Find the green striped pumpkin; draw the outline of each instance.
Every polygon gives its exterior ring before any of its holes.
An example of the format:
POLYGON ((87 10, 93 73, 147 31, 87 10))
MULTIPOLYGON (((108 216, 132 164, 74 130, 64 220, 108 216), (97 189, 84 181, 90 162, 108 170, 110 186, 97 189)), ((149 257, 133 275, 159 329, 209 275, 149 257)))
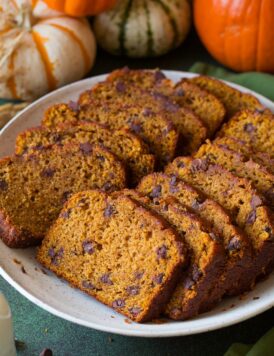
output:
POLYGON ((172 49, 178 47, 184 40, 189 30, 191 21, 191 15, 190 6, 187 0, 118 0, 116 7, 95 17, 94 28, 98 43, 103 48, 109 52, 116 55, 126 55, 130 57, 147 57, 163 55, 172 49))

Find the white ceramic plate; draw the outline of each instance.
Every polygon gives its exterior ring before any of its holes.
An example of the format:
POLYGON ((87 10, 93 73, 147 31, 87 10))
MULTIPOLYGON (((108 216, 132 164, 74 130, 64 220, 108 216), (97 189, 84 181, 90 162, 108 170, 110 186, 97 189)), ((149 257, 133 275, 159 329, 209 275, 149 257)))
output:
MULTIPOLYGON (((234 298, 227 299, 212 311, 189 321, 177 322, 168 321, 162 324, 149 323, 145 324, 128 323, 124 317, 81 292, 72 288, 66 283, 60 280, 50 273, 43 274, 39 265, 35 260, 35 249, 15 250, 9 249, 0 240, 0 274, 15 288, 23 295, 31 301, 51 313, 75 323, 99 330, 126 335, 148 337, 163 337, 185 335, 203 332, 220 328, 248 319, 274 306, 274 273, 265 281, 257 285, 256 289, 248 294, 244 299, 234 298), (22 264, 16 264, 14 260, 20 261, 22 264), (24 266, 26 274, 20 269, 24 266)), ((16 135, 25 129, 39 124, 46 108, 56 103, 64 102, 77 99, 80 93, 89 88, 99 81, 103 80, 106 76, 97 76, 73 84, 60 89, 45 96, 34 103, 14 118, 0 133, 0 158, 13 152, 16 135)), ((242 87, 234 85, 233 86, 245 92, 250 92, 258 97, 260 101, 274 112, 274 103, 242 87)), ((195 74, 171 71, 165 71, 166 75, 175 81, 183 77, 191 77, 195 74)))

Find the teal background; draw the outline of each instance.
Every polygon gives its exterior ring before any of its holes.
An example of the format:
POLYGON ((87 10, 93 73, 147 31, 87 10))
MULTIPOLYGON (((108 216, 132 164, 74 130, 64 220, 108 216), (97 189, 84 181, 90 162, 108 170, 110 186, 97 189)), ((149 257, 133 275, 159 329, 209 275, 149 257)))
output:
MULTIPOLYGON (((158 355, 175 356, 179 355, 186 356, 215 356, 222 355, 233 342, 253 343, 274 325, 274 308, 248 321, 216 331, 192 336, 162 339, 144 339, 114 335, 97 331, 76 325, 56 317, 37 307, 22 296, 10 286, 0 277, 0 289, 6 296, 10 304, 13 315, 15 334, 17 338, 25 343, 25 349, 17 351, 19 356, 33 356, 38 355, 44 347, 51 348, 55 356, 85 356, 94 355, 105 356, 158 355)), ((96 63, 90 75, 98 75, 126 65, 132 68, 153 68, 158 67, 162 69, 186 70, 197 61, 204 61, 211 64, 216 64, 200 43, 195 33, 193 31, 184 44, 176 50, 160 58, 150 59, 133 59, 114 57, 99 50, 96 63)))

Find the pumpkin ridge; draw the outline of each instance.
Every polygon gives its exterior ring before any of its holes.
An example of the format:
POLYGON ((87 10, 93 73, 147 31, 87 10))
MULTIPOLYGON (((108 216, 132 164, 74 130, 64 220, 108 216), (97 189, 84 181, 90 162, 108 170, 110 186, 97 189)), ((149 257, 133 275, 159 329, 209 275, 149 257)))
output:
POLYGON ((124 42, 125 40, 125 30, 126 26, 130 13, 131 8, 133 3, 133 0, 129 0, 126 6, 125 5, 125 10, 121 21, 119 25, 120 29, 119 35, 120 51, 122 55, 125 54, 126 56, 127 52, 124 42))
POLYGON ((146 0, 144 0, 144 6, 147 22, 147 54, 150 56, 156 55, 155 54, 153 47, 154 49, 154 43, 152 31, 149 14, 148 5, 146 0))
POLYGON ((52 67, 48 54, 44 46, 41 36, 37 32, 33 31, 32 32, 32 36, 37 49, 40 55, 42 61, 44 65, 48 83, 49 90, 54 90, 57 86, 57 81, 53 74, 52 67))
POLYGON ((8 67, 10 72, 11 73, 12 73, 10 77, 7 81, 7 86, 15 99, 19 98, 18 97, 16 85, 14 74, 14 59, 16 51, 14 50, 11 55, 10 58, 8 67))
POLYGON ((259 9, 259 13, 258 20, 257 25, 258 23, 257 36, 256 40, 257 46, 256 51, 255 62, 255 66, 256 70, 259 70, 261 68, 258 68, 260 51, 260 35, 262 24, 261 17, 263 4, 264 0, 263 0, 260 2, 259 9))
POLYGON ((58 29, 64 32, 70 36, 73 41, 77 43, 83 55, 84 60, 85 64, 85 71, 88 71, 90 66, 90 58, 85 47, 84 46, 80 38, 70 29, 63 26, 59 24, 53 23, 49 23, 47 24, 58 29))
POLYGON ((173 29, 174 33, 174 37, 172 45, 173 47, 177 47, 176 46, 179 40, 179 34, 176 22, 172 15, 171 11, 167 4, 166 4, 161 0, 152 0, 155 2, 160 5, 163 10, 167 16, 171 26, 173 29))

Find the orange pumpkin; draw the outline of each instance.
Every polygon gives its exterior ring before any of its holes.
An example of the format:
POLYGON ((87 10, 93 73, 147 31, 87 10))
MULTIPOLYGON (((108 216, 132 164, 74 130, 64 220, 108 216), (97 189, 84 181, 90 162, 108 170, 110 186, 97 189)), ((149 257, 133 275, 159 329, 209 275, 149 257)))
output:
POLYGON ((194 0, 194 18, 197 31, 203 43, 212 56, 226 66, 238 71, 254 71, 274 72, 274 0, 194 0))
POLYGON ((80 16, 95 15, 107 10, 114 6, 117 0, 44 0, 48 6, 55 10, 66 13, 67 15, 79 17, 80 16))

